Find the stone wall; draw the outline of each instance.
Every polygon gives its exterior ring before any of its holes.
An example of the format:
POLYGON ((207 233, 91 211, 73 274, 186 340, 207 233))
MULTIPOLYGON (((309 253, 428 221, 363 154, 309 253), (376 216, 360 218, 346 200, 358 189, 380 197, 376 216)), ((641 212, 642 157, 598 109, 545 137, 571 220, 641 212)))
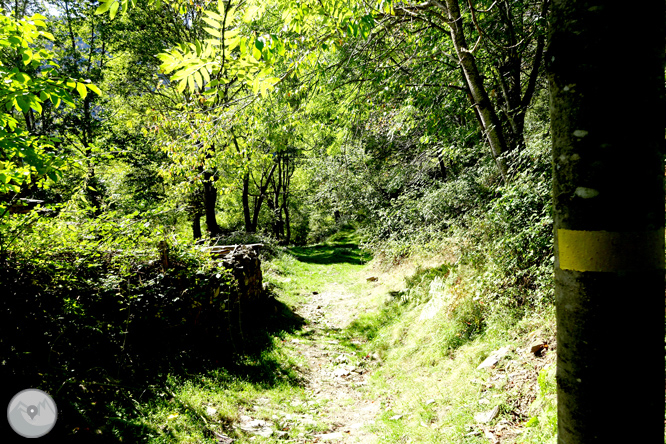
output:
POLYGON ((238 286, 238 302, 258 302, 266 300, 266 293, 263 288, 261 264, 258 254, 258 247, 254 246, 240 245, 232 246, 234 248, 225 247, 224 253, 217 253, 222 259, 225 268, 230 270, 238 286))

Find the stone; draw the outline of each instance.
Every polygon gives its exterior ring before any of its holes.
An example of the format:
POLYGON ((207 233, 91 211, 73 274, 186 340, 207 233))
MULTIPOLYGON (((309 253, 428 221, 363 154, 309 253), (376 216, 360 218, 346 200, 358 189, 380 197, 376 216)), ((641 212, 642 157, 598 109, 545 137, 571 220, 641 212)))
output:
POLYGON ((267 438, 273 435, 273 430, 267 427, 265 427, 255 432, 257 435, 267 438))
POLYGON ((548 346, 547 342, 541 339, 536 339, 531 342, 529 346, 531 353, 532 353, 537 356, 541 356, 541 355, 543 351, 544 350, 548 348, 548 346))
POLYGON ((333 375, 337 377, 349 376, 350 372, 348 369, 344 368, 337 368, 337 369, 333 371, 333 375))
POLYGON ((230 444, 234 442, 234 439, 231 438, 225 435, 214 432, 215 435, 218 440, 218 444, 230 444))
POLYGON ((507 347, 503 347, 491 353, 491 355, 486 358, 477 368, 477 370, 487 368, 492 368, 496 364, 505 356, 509 353, 510 349, 507 345, 507 347))
POLYGON ((479 423, 483 423, 485 424, 491 422, 497 415, 499 411, 499 406, 495 406, 494 408, 488 411, 476 413, 474 416, 475 421, 479 423))

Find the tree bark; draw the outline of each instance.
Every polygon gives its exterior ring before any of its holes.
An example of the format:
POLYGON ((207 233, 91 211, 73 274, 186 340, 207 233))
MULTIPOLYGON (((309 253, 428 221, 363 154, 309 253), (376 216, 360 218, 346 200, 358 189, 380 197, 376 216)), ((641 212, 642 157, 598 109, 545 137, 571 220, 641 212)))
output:
POLYGON ((195 213, 192 217, 192 226, 193 238, 195 241, 201 238, 202 237, 201 224, 200 217, 201 219, 201 214, 197 213, 195 213))
POLYGON ((629 17, 627 5, 622 3, 558 0, 553 3, 550 42, 546 58, 549 73, 553 146, 553 190, 555 245, 555 289, 557 310, 558 443, 662 442, 664 435, 664 255, 664 174, 663 153, 665 113, 664 92, 664 1, 642 2, 639 17, 629 17))
POLYGON ((289 245, 291 241, 291 232, 290 219, 290 215, 288 206, 284 206, 285 220, 285 236, 284 243, 285 245, 289 245))
POLYGON ((263 179, 263 174, 261 180, 259 184, 259 194, 256 199, 253 211, 252 220, 252 225, 255 231, 257 226, 261 207, 266 196, 267 190, 277 165, 276 163, 273 163, 269 172, 266 177, 265 183, 263 179))
POLYGON ((285 155, 284 160, 284 166, 283 173, 284 177, 282 183, 282 203, 281 210, 284 214, 283 225, 283 231, 284 237, 283 241, 284 245, 288 245, 290 241, 291 235, 290 221, 288 205, 289 201, 289 188, 290 180, 292 172, 289 166, 289 157, 285 155))
MULTIPOLYGON (((244 215, 245 231, 248 233, 253 233, 256 229, 256 225, 254 225, 251 216, 249 198, 249 185, 250 179, 248 171, 243 178, 242 198, 243 214, 244 215)), ((256 204, 255 207, 256 210, 256 204)))
POLYGON ((213 181, 213 174, 209 172, 204 172, 203 189, 204 193, 204 210, 207 229, 211 237, 221 234, 221 230, 216 219, 216 210, 217 190, 213 181))
POLYGON ((506 143, 499 120, 485 88, 474 57, 467 45, 458 0, 445 0, 445 5, 438 1, 434 2, 446 15, 449 21, 450 34, 472 98, 474 106, 478 112, 477 116, 489 143, 492 155, 500 173, 505 181, 507 180, 507 167, 502 155, 507 149, 506 143))

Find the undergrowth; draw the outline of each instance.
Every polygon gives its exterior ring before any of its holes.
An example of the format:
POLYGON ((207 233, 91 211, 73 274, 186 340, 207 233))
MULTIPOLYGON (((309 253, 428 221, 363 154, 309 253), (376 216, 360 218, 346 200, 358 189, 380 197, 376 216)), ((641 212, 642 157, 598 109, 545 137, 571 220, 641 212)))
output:
MULTIPOLYGON (((9 401, 18 388, 37 387, 52 394, 59 409, 58 426, 44 439, 89 442, 147 442, 157 435, 181 442, 180 436, 155 427, 155 422, 146 419, 153 405, 158 406, 166 399, 180 399, 168 394, 178 385, 172 381, 191 381, 191 375, 205 375, 223 368, 230 381, 261 387, 297 387, 298 382, 289 360, 279 354, 274 339, 299 327, 303 323, 287 306, 273 299, 247 306, 239 302, 237 285, 222 262, 213 258, 202 247, 159 232, 161 227, 111 212, 95 218, 87 217, 87 209, 71 206, 62 209, 56 218, 12 218, 8 222, 24 233, 3 245, 0 272, 1 313, 0 371, 5 380, 13 382, 2 389, 2 396, 9 401)), ((269 238, 254 238, 264 243, 266 256, 278 251, 269 238)), ((208 432, 200 438, 213 439, 208 432)))
POLYGON ((488 442, 482 430, 511 430, 515 437, 505 442, 540 443, 553 441, 556 431, 556 410, 553 365, 540 369, 553 358, 530 357, 524 353, 529 334, 553 337, 554 321, 552 310, 543 309, 526 316, 524 312, 515 313, 510 305, 491 307, 487 300, 474 294, 471 282, 476 276, 469 266, 445 264, 435 267, 417 267, 415 272, 405 277, 405 288, 389 294, 384 303, 377 311, 360 315, 347 329, 349 337, 365 337, 364 353, 378 353, 383 363, 371 379, 372 396, 388 399, 385 410, 372 430, 380 437, 380 442, 395 442, 409 438, 415 442, 455 442, 474 443, 488 442), (512 351, 495 365, 493 370, 477 370, 477 366, 492 353, 506 346, 512 351), (496 406, 499 413, 485 426, 474 415, 490 411, 496 406), (518 382, 508 385, 503 375, 515 374, 518 382))

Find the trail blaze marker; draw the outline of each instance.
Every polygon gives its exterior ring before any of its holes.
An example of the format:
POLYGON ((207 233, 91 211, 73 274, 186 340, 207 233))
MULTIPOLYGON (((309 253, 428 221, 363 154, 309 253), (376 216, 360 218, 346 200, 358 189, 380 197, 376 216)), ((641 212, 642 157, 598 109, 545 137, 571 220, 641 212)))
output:
POLYGON ((557 239, 559 251, 559 269, 586 272, 610 272, 664 269, 664 229, 650 231, 630 232, 586 231, 557 229, 557 239))

